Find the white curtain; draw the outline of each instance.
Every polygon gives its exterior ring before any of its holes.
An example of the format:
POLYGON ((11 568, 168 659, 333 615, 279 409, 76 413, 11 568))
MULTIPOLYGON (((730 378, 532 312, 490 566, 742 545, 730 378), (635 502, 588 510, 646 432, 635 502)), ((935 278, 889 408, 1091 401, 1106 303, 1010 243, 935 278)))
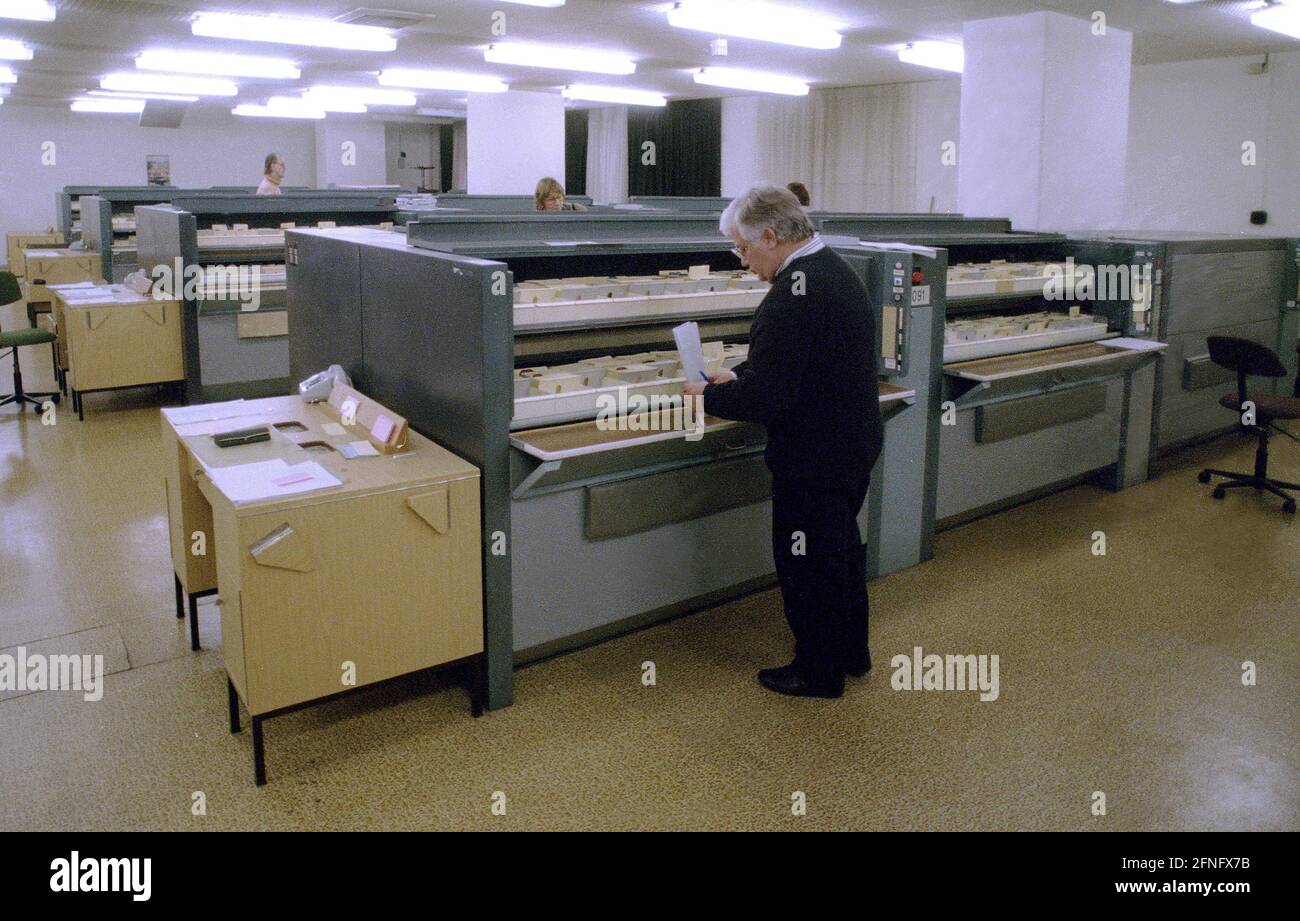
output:
POLYGON ((764 96, 758 98, 755 152, 760 176, 779 185, 798 179, 810 187, 814 209, 863 212, 906 212, 914 209, 916 194, 916 95, 914 83, 812 91, 808 97, 792 98, 764 96))
POLYGON ((452 190, 464 190, 468 189, 467 166, 467 121, 456 121, 453 128, 453 161, 452 190))
POLYGON ((628 165, 627 106, 609 106, 589 109, 588 128, 587 193, 595 203, 609 204, 626 202, 628 195, 628 165))

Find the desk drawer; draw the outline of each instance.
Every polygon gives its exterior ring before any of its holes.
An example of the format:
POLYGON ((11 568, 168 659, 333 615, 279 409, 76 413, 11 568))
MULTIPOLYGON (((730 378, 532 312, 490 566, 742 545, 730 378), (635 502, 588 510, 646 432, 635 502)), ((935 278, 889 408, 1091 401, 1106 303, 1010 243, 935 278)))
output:
MULTIPOLYGON (((218 524, 219 574, 223 604, 237 603, 242 639, 245 679, 242 690, 252 713, 263 713, 343 691, 344 662, 354 663, 356 686, 364 685, 476 654, 483 650, 479 480, 475 477, 353 498, 328 498, 280 512, 239 515, 236 545, 218 524), (229 559, 238 559, 237 582, 226 574, 229 559)), ((240 642, 237 636, 224 636, 224 644, 240 642)))
POLYGON ((65 307, 62 312, 67 341, 72 384, 75 389, 85 391, 176 381, 184 378, 180 304, 173 301, 158 301, 143 304, 65 307))

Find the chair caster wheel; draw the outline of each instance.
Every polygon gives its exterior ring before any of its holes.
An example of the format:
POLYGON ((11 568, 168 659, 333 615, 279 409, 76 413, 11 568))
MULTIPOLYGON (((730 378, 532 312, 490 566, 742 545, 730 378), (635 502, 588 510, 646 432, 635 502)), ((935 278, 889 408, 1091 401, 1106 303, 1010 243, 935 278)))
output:
POLYGON ((1211 474, 1207 471, 1203 471, 1198 475, 1198 479, 1201 484, 1206 484, 1210 483, 1211 479, 1211 474))
POLYGON ((56 393, 50 397, 50 401, 55 405, 59 405, 62 399, 61 394, 56 393))
POLYGON ((1214 490, 1213 494, 1213 498, 1217 500, 1223 500, 1226 496, 1226 491, 1223 487, 1219 487, 1214 490))
POLYGON ((1285 513, 1293 515, 1297 513, 1297 504, 1295 500, 1289 500, 1282 506, 1285 513))

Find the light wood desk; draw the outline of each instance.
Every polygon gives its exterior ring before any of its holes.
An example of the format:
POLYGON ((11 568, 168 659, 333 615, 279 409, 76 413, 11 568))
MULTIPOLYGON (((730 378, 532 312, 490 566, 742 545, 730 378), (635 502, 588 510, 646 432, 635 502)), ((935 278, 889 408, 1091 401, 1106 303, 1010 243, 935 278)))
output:
POLYGON ((25 277, 29 282, 42 281, 47 285, 70 284, 87 281, 103 284, 101 256, 98 252, 83 250, 27 248, 24 252, 25 277))
MULTIPOLYGON (((325 404, 309 404, 296 396, 243 402, 229 418, 181 425, 197 407, 161 410, 171 546, 178 593, 218 589, 223 651, 229 682, 231 732, 239 732, 239 699, 252 716, 255 775, 259 785, 266 782, 262 724, 264 718, 363 686, 470 657, 479 668, 484 650, 479 469, 413 432, 403 453, 347 460, 336 449, 322 453, 302 447, 314 442, 337 446, 367 438, 360 426, 345 427, 344 435, 328 433, 340 420, 325 404), (236 504, 207 475, 211 470, 278 459, 294 464, 313 460, 343 483, 337 488, 236 504), (271 442, 218 449, 210 435, 259 425, 271 426, 271 442), (290 432, 275 426, 298 422, 305 430, 290 432)), ((476 714, 482 710, 477 674, 471 694, 476 714)))
POLYGON ((71 286, 51 287, 56 332, 66 347, 66 377, 79 418, 84 420, 84 393, 182 381, 184 374, 182 303, 174 300, 161 300, 137 293, 122 285, 71 286))
POLYGON ((62 246, 66 243, 62 233, 51 232, 19 233, 6 233, 6 255, 8 270, 20 279, 25 277, 26 268, 24 250, 30 247, 43 247, 62 246))

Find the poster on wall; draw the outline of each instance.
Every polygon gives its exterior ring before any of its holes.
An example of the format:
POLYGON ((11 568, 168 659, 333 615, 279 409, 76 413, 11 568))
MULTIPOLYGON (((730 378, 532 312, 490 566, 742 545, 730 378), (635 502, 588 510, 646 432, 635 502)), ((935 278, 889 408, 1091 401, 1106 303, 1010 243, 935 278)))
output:
POLYGON ((152 186, 167 186, 171 184, 170 161, 169 155, 147 155, 146 159, 147 175, 148 184, 152 186))

